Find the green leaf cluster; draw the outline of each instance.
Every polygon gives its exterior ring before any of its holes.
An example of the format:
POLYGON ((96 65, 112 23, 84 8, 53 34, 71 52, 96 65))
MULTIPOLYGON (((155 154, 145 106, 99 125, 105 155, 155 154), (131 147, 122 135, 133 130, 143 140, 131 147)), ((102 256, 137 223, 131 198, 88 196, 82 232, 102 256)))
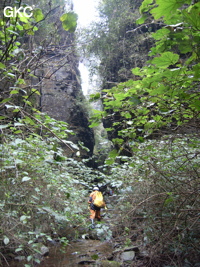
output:
MULTIPOLYGON (((151 35, 155 40, 155 44, 149 53, 151 59, 145 63, 147 65, 141 68, 137 67, 131 70, 136 79, 129 80, 109 89, 104 90, 103 101, 104 109, 107 113, 106 121, 110 121, 110 129, 116 138, 124 139, 124 142, 117 145, 119 151, 127 149, 132 153, 129 143, 135 140, 143 142, 144 138, 150 138, 159 136, 166 132, 185 127, 192 121, 199 120, 199 79, 199 45, 200 41, 199 28, 196 18, 200 8, 199 3, 191 5, 188 1, 165 1, 159 0, 154 3, 151 1, 144 1, 140 9, 141 13, 149 11, 154 17, 154 19, 162 19, 166 23, 173 23, 173 25, 166 25, 151 35)), ((92 120, 96 119, 95 113, 92 120)))
POLYGON ((60 18, 63 27, 66 31, 73 32, 76 30, 77 25, 77 21, 78 17, 76 13, 72 12, 68 12, 68 13, 63 14, 60 18))

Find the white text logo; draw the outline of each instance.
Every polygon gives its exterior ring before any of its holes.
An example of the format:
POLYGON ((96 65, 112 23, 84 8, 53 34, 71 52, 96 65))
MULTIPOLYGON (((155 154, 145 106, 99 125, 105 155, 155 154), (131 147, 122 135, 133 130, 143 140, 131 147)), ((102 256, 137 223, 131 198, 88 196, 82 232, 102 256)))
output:
POLYGON ((17 15, 21 16, 30 17, 33 15, 32 10, 33 12, 33 8, 30 6, 28 6, 24 8, 22 7, 18 8, 14 7, 14 8, 10 6, 8 6, 4 8, 4 16, 7 17, 17 17, 17 15), (28 10, 28 14, 27 12, 28 10))

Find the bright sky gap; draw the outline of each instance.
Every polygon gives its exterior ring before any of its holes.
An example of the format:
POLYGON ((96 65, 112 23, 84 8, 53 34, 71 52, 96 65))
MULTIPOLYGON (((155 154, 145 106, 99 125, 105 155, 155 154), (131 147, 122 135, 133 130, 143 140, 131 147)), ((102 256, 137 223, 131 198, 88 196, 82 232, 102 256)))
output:
MULTIPOLYGON (((73 0, 74 8, 74 12, 78 14, 78 27, 87 27, 91 22, 96 20, 97 18, 97 14, 96 7, 98 3, 98 0, 73 0)), ((82 62, 79 63, 79 69, 81 74, 81 78, 82 84, 81 82, 82 88, 82 90, 84 95, 88 95, 88 93, 90 85, 89 71, 87 66, 82 62)))

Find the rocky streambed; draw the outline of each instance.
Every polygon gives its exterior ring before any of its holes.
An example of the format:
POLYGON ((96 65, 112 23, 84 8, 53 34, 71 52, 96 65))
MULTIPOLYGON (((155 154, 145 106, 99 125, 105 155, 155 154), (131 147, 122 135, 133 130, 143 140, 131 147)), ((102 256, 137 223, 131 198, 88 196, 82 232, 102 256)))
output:
MULTIPOLYGON (((91 228, 88 221, 88 225, 83 227, 63 229, 64 232, 69 234, 71 230, 71 241, 64 247, 58 242, 56 242, 56 238, 48 245, 41 244, 40 256, 41 263, 34 265, 38 267, 70 267, 83 266, 88 267, 92 266, 99 267, 126 267, 133 266, 138 267, 147 266, 144 262, 149 258, 144 245, 142 231, 136 225, 137 221, 129 223, 133 229, 129 229, 123 225, 123 221, 120 217, 120 210, 114 208, 116 205, 115 199, 110 197, 107 202, 109 209, 101 212, 103 217, 101 222, 96 222, 94 230, 91 228), (75 232, 79 234, 76 236, 75 232)), ((13 262, 9 265, 12 267, 21 267, 25 265, 19 258, 19 262, 13 262)))
POLYGON ((122 224, 119 219, 117 212, 109 202, 109 208, 107 212, 102 212, 103 218, 101 222, 96 222, 94 229, 86 228, 79 229, 79 239, 70 242, 66 247, 61 249, 60 245, 51 247, 49 250, 49 257, 44 257, 39 267, 70 267, 83 266, 88 267, 92 266, 99 267, 112 267, 145 266, 145 260, 148 256, 144 250, 141 232, 136 227, 131 233, 121 232, 122 224))
MULTIPOLYGON (((139 256, 139 250, 137 246, 128 247, 116 249, 113 248, 113 241, 108 241, 92 240, 79 240, 75 242, 72 242, 61 252, 60 248, 54 248, 50 249, 50 257, 46 257, 39 266, 42 267, 66 267, 85 266, 107 267, 111 266, 115 267, 122 266, 139 266, 138 256, 139 256)), ((140 265, 141 266, 145 265, 140 265)))

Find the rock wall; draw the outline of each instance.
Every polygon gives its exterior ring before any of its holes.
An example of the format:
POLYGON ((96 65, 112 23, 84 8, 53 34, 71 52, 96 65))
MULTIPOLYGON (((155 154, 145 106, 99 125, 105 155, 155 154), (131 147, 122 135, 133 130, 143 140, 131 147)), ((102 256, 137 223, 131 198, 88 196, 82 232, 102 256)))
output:
POLYGON ((75 54, 75 49, 73 43, 69 44, 70 43, 60 46, 50 45, 42 52, 45 53, 40 64, 40 68, 36 70, 37 82, 40 82, 40 90, 41 96, 39 100, 40 104, 39 105, 41 111, 46 113, 55 119, 67 122, 69 125, 69 129, 74 131, 76 134, 69 139, 77 144, 79 141, 83 142, 84 146, 88 148, 88 151, 84 150, 81 151, 81 157, 88 157, 93 154, 94 140, 93 130, 89 128, 88 113, 84 104, 85 100, 81 89, 80 74, 78 68, 78 58, 75 54))

